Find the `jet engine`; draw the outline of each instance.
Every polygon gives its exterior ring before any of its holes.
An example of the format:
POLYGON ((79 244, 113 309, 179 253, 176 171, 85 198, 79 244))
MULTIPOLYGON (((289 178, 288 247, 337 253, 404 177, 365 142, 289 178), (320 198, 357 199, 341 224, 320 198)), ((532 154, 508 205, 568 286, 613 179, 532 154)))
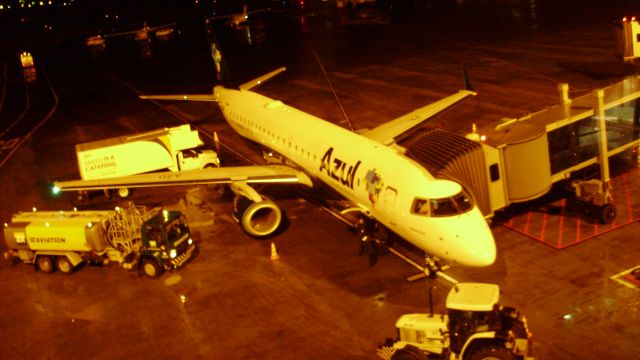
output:
POLYGON ((282 212, 278 205, 272 201, 263 197, 261 201, 256 202, 242 195, 237 195, 234 199, 233 214, 234 219, 240 224, 242 228, 248 235, 259 238, 268 236, 272 234, 277 230, 281 223, 282 217, 282 212))

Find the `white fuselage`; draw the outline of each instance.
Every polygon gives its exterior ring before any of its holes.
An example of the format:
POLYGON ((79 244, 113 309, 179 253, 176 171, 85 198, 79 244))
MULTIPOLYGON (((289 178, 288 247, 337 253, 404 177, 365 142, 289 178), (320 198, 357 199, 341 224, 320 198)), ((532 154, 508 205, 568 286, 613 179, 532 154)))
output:
POLYGON ((496 254, 495 242, 487 223, 475 204, 470 210, 450 216, 432 216, 416 213, 414 207, 416 199, 430 199, 454 196, 462 188, 456 183, 445 180, 436 179, 423 167, 394 149, 274 100, 251 91, 228 89, 218 85, 213 91, 226 120, 239 134, 280 154, 312 176, 334 189, 365 212, 406 240, 430 255, 466 266, 488 266, 494 262, 496 254))

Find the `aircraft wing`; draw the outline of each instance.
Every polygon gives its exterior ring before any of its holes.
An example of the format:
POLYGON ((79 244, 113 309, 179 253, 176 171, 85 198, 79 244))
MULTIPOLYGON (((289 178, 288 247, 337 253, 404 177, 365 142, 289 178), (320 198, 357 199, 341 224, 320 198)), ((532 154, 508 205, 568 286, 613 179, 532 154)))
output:
POLYGON ((121 32, 117 32, 103 35, 104 38, 107 38, 121 36, 134 35, 139 31, 139 29, 137 30, 125 31, 121 32))
POLYGON ((228 14, 224 15, 219 15, 205 18, 208 20, 213 20, 226 18, 230 18, 235 15, 238 15, 236 14, 228 14))
POLYGON ((139 98, 142 99, 167 100, 195 101, 202 101, 217 102, 218 100, 216 96, 212 94, 169 94, 167 95, 140 95, 139 98))
POLYGON ((172 27, 176 26, 176 23, 167 23, 169 24, 160 25, 148 28, 148 31, 154 31, 160 29, 172 27))
POLYGON ((54 182, 54 192, 78 190, 95 190, 119 188, 131 188, 206 184, 263 183, 296 183, 311 187, 312 183, 309 177, 303 172, 287 166, 279 165, 265 165, 263 166, 247 166, 210 168, 179 172, 173 172, 169 171, 103 179, 63 181, 54 182))
POLYGON ((247 14, 252 14, 264 12, 269 11, 271 11, 271 8, 265 8, 261 9, 254 10, 247 12, 247 14))
POLYGON ((476 92, 469 90, 459 90, 458 92, 428 105, 417 109, 400 117, 380 125, 373 129, 361 133, 361 135, 386 145, 390 145, 395 142, 395 138, 409 130, 423 123, 423 122, 465 98, 471 95, 476 95, 476 92))

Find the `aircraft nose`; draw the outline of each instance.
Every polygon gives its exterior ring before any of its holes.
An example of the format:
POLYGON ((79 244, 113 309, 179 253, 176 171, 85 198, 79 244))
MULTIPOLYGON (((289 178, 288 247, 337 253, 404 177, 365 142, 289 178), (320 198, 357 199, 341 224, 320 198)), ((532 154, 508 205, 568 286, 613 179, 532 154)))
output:
POLYGON ((495 244, 493 241, 492 237, 490 242, 486 242, 483 246, 471 247, 468 252, 468 258, 469 260, 467 266, 478 267, 483 267, 492 265, 495 261, 496 257, 496 251, 495 244))
POLYGON ((491 265, 495 262, 496 256, 496 247, 493 235, 489 227, 483 218, 481 223, 473 227, 474 231, 462 231, 460 238, 462 241, 461 248, 464 254, 459 262, 461 265, 473 267, 483 267, 491 265))

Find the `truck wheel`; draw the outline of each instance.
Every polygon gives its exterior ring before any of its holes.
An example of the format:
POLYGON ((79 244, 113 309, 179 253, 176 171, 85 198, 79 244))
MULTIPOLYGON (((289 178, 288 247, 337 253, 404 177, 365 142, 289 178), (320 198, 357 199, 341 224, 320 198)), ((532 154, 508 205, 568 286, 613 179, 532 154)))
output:
POLYGON ((142 267, 143 271, 147 276, 151 278, 155 278, 159 276, 161 274, 162 270, 155 260, 149 259, 145 259, 142 263, 142 267))
POLYGON ((117 190, 116 188, 116 193, 117 197, 121 199, 125 199, 131 196, 132 191, 128 188, 118 188, 117 190))
POLYGON ((59 256, 56 261, 56 266, 60 272, 67 275, 72 273, 74 269, 74 267, 67 257, 63 256, 59 256))
POLYGON ((515 359, 514 354, 507 349, 502 346, 492 345, 490 346, 483 346, 475 350, 471 355, 469 359, 472 360, 511 360, 515 359))
POLYGON ((403 348, 398 350, 391 356, 390 360, 427 360, 426 356, 423 351, 412 345, 407 345, 403 348))
POLYGON ((615 206, 611 204, 605 204, 599 208, 599 219, 602 224, 608 224, 612 222, 615 218, 617 213, 615 206))
POLYGON ((48 256, 40 255, 37 259, 37 265, 38 269, 44 273, 52 273, 54 270, 54 264, 52 258, 48 256))

